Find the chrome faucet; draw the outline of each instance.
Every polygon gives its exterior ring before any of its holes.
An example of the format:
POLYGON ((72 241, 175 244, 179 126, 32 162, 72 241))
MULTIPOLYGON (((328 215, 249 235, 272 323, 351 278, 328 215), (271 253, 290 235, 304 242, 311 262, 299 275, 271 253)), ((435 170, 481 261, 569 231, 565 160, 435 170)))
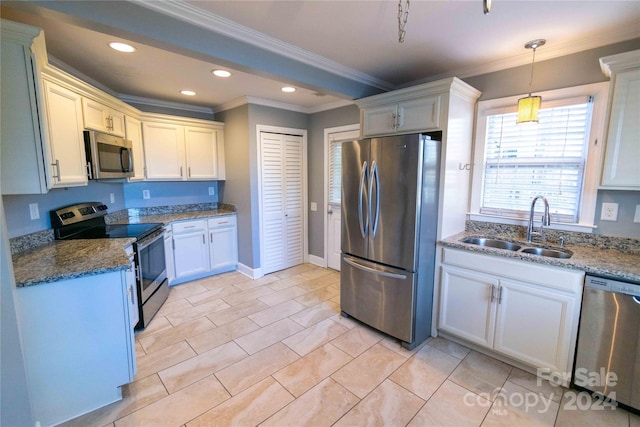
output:
POLYGON ((544 226, 549 226, 551 222, 550 220, 549 205, 547 199, 542 195, 537 195, 532 201, 530 210, 530 214, 526 236, 527 242, 532 242, 532 236, 534 224, 534 220, 533 220, 535 204, 538 199, 542 199, 544 203, 544 213, 541 219, 541 228, 544 226))

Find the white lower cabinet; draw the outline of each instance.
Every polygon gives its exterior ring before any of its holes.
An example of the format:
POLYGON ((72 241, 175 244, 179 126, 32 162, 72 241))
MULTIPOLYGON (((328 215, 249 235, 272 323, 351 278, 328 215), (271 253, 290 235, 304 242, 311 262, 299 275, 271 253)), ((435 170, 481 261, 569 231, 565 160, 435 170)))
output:
POLYGON ((188 277, 196 276, 209 271, 209 246, 207 236, 207 227, 206 220, 195 220, 176 223, 172 224, 175 279, 177 280, 188 277))
POLYGON ((209 219, 208 223, 210 250, 210 270, 217 273, 234 270, 236 269, 238 261, 237 236, 237 224, 235 215, 228 215, 209 219))
POLYGON ((582 272, 452 249, 444 248, 440 268, 439 330, 506 356, 534 368, 543 368, 551 372, 569 375, 573 361, 584 272, 582 272))
POLYGON ((178 284, 191 280, 236 269, 238 262, 237 219, 235 214, 217 216, 212 218, 184 221, 173 223, 171 229, 172 237, 165 236, 165 251, 167 255, 167 273, 170 284, 178 284))
POLYGON ((55 425, 121 399, 121 386, 134 380, 135 352, 127 291, 127 281, 124 270, 20 288, 16 288, 16 310, 24 315, 18 317, 30 398, 34 419, 41 426, 55 425))
POLYGON ((166 268, 166 273, 168 282, 171 286, 175 278, 174 255, 173 250, 172 231, 172 227, 166 227, 164 237, 165 252, 166 268))

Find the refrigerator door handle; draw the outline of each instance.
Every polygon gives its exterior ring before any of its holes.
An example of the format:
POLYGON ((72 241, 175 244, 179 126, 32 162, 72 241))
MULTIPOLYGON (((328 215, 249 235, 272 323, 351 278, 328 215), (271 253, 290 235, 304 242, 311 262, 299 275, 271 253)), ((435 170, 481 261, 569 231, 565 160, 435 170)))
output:
POLYGON ((372 201, 373 188, 374 180, 376 187, 376 202, 375 217, 371 218, 372 230, 372 238, 375 238, 377 231, 380 209, 380 199, 379 176, 377 164, 374 159, 372 163, 371 174, 371 178, 369 184, 369 213, 371 216, 372 209, 371 205, 372 201))
POLYGON ((347 258, 343 256, 343 260, 348 264, 355 268, 371 273, 382 276, 397 279, 404 280, 408 277, 402 274, 398 274, 387 272, 381 271, 362 265, 347 258))
POLYGON ((366 223, 364 223, 363 218, 363 194, 365 187, 365 179, 367 178, 368 168, 368 164, 365 160, 363 163, 362 172, 359 190, 358 218, 359 220, 360 230, 363 238, 366 238, 366 231, 369 226, 369 216, 367 213, 366 219, 366 223))

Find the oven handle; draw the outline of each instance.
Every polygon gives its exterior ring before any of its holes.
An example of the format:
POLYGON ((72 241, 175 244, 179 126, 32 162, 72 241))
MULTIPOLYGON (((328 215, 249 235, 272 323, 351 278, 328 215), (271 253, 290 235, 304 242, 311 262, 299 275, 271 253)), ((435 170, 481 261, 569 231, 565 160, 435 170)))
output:
POLYGON ((161 228, 160 229, 147 236, 136 242, 137 250, 141 250, 147 247, 153 243, 160 238, 164 238, 164 230, 165 229, 161 228))

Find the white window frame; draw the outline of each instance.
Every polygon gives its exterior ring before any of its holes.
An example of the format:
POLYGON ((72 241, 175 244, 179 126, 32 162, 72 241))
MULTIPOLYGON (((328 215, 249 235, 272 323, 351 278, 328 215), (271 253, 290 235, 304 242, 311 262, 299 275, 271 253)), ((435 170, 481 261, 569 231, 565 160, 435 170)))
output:
MULTIPOLYGON (((593 232, 594 224, 597 194, 601 167, 601 149, 603 145, 607 103, 609 90, 609 82, 591 84, 534 93, 542 97, 542 109, 546 103, 552 104, 556 100, 585 96, 593 96, 592 120, 589 135, 589 144, 585 163, 582 194, 579 210, 579 222, 574 224, 564 223, 554 223, 548 228, 569 231, 593 232)), ((485 144, 487 116, 499 113, 516 112, 518 99, 525 95, 508 97, 478 102, 474 146, 474 163, 472 179, 472 189, 469 218, 473 220, 527 226, 527 220, 503 217, 496 215, 480 214, 481 199, 484 175, 484 169, 485 144)))

